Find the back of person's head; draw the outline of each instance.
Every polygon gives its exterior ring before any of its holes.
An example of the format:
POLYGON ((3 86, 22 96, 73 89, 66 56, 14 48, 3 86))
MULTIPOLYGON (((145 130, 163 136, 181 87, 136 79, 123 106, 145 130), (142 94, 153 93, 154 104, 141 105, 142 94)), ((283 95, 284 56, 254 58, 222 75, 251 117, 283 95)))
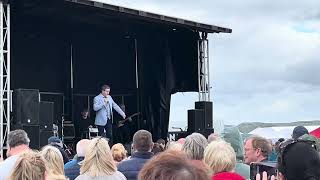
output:
POLYGON ((161 138, 156 141, 158 144, 161 144, 165 146, 165 144, 166 144, 164 139, 161 138))
POLYGON ((259 149, 261 150, 261 154, 262 156, 267 158, 272 151, 272 145, 269 140, 263 137, 259 136, 250 136, 252 137, 248 137, 250 138, 246 141, 251 140, 252 146, 255 149, 259 149))
POLYGON ((80 169, 80 174, 86 174, 89 176, 93 177, 113 174, 117 169, 112 156, 110 148, 106 139, 102 137, 98 137, 100 138, 95 138, 91 140, 86 153, 85 156, 82 166, 80 169))
POLYGON ((111 149, 111 152, 114 160, 118 162, 120 162, 124 159, 127 158, 127 152, 125 148, 121 143, 116 143, 118 144, 114 144, 111 149))
POLYGON ((9 132, 7 141, 10 148, 14 148, 21 145, 25 145, 29 146, 30 140, 27 134, 24 130, 18 129, 10 132, 9 132))
POLYGON ((164 149, 162 145, 158 143, 154 143, 152 150, 152 151, 154 154, 155 155, 159 153, 164 151, 164 149))
POLYGON ((208 143, 211 143, 212 141, 219 140, 221 139, 219 135, 220 134, 215 133, 211 133, 208 137, 208 143))
POLYGON ((182 151, 182 147, 183 145, 182 144, 177 142, 178 141, 168 141, 166 147, 167 145, 166 150, 167 150, 182 151))
POLYGON ((153 179, 162 180, 207 180, 211 178, 207 174, 204 169, 201 169, 191 164, 190 161, 183 152, 175 151, 166 151, 154 157, 146 163, 139 173, 138 178, 140 180, 155 180, 153 179))
POLYGON ((280 145, 280 153, 278 157, 278 168, 279 170, 286 180, 320 180, 320 157, 318 153, 315 148, 315 143, 310 141, 299 141, 297 142, 289 140, 280 145))
POLYGON ((133 147, 135 151, 142 152, 147 152, 152 150, 153 143, 152 138, 152 137, 151 133, 145 130, 140 130, 136 132, 133 137, 133 147))
POLYGON ((62 145, 62 141, 57 137, 55 136, 51 136, 53 137, 49 137, 48 140, 48 144, 51 145, 56 145, 60 147, 64 146, 62 145))
POLYGON ((308 130, 303 126, 298 126, 294 128, 292 133, 292 137, 293 139, 297 139, 303 135, 308 134, 309 134, 308 130))
POLYGON ((44 146, 40 152, 40 153, 45 160, 48 168, 49 173, 53 174, 54 175, 63 175, 64 173, 64 165, 63 158, 60 151, 55 147, 48 145, 46 146, 44 146))
POLYGON ((186 154, 188 158, 196 160, 202 160, 204 155, 204 150, 208 144, 207 140, 202 134, 198 133, 192 133, 191 135, 187 136, 185 141, 182 147, 182 152, 183 150, 186 154))
POLYGON ((31 151, 28 151, 28 152, 21 154, 11 174, 8 178, 8 180, 19 180, 17 179, 26 180, 45 180, 46 178, 46 173, 47 169, 46 167, 46 163, 42 156, 39 153, 31 151))
POLYGON ((208 165, 213 174, 215 174, 221 172, 229 172, 234 170, 235 169, 236 161, 236 156, 235 152, 229 143, 226 142, 222 140, 217 140, 219 141, 214 141, 209 144, 206 148, 204 152, 204 163, 208 165))
POLYGON ((83 139, 81 140, 77 143, 76 148, 77 156, 80 157, 84 157, 86 152, 88 148, 88 146, 90 142, 90 140, 88 139, 83 139))

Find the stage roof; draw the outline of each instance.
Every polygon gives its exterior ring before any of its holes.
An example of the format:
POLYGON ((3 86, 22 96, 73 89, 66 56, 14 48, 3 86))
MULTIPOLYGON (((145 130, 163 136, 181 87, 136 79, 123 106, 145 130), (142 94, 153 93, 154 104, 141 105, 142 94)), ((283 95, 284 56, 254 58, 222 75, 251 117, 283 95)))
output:
POLYGON ((108 4, 94 1, 90 0, 65 0, 65 1, 74 3, 93 7, 117 13, 129 16, 146 21, 150 21, 155 22, 162 23, 170 25, 184 27, 203 32, 212 33, 231 33, 232 29, 217 26, 213 25, 205 24, 188 20, 183 19, 164 15, 157 14, 139 10, 108 4))

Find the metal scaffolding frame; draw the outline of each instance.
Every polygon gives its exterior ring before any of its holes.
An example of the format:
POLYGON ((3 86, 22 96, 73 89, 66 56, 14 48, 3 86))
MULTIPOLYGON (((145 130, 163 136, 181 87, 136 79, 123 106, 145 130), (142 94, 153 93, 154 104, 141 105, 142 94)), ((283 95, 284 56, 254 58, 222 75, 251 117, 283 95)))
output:
POLYGON ((0 115, 0 153, 3 158, 3 149, 8 148, 6 140, 7 136, 10 131, 10 113, 11 105, 10 76, 10 5, 1 1, 0 2, 0 77, 0 115))
POLYGON ((210 89, 211 89, 210 85, 209 66, 209 42, 207 38, 207 32, 200 32, 200 38, 198 41, 198 87, 199 101, 210 101, 210 89))

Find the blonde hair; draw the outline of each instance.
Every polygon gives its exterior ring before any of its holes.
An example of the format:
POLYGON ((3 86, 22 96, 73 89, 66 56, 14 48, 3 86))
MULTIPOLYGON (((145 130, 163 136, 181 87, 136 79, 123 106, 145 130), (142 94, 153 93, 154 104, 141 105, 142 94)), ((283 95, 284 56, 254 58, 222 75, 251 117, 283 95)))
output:
POLYGON ((18 179, 29 180, 43 180, 45 179, 46 169, 46 165, 45 161, 42 156, 38 153, 36 152, 30 151, 28 152, 20 155, 20 156, 13 170, 11 175, 8 178, 8 180, 14 180, 18 179))
POLYGON ((110 148, 106 139, 105 139, 101 137, 100 138, 96 138, 92 139, 89 145, 86 153, 85 156, 82 167, 80 169, 80 174, 84 174, 85 173, 90 176, 93 177, 105 175, 110 175, 117 171, 117 169, 111 153, 110 148))
POLYGON ((234 150, 229 143, 226 142, 222 140, 218 140, 210 143, 207 147, 204 152, 204 163, 208 165, 212 171, 213 175, 214 174, 221 172, 229 172, 234 170, 235 169, 236 161, 236 155, 234 150))
POLYGON ((182 147, 183 145, 175 141, 171 141, 167 143, 167 147, 166 150, 167 150, 182 151, 182 147))
POLYGON ((114 160, 118 162, 120 162, 127 157, 127 152, 125 148, 121 143, 116 143, 118 144, 114 144, 111 149, 111 152, 114 160))
POLYGON ((41 156, 42 155, 46 162, 46 165, 50 174, 55 175, 64 175, 64 165, 63 158, 60 152, 57 148, 50 145, 46 145, 48 146, 44 146, 40 152, 41 156))

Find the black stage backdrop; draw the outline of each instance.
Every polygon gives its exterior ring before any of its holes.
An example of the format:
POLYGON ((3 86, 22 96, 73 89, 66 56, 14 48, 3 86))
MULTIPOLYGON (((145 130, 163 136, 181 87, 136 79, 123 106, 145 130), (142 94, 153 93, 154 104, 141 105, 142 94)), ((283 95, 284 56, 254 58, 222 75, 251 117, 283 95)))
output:
POLYGON ((141 113, 141 121, 135 126, 135 130, 143 128, 152 132, 154 139, 167 137, 171 95, 177 92, 196 91, 198 83, 197 74, 197 48, 198 32, 189 29, 177 28, 173 30, 171 26, 150 22, 145 22, 120 15, 108 14, 108 21, 100 15, 108 13, 94 11, 83 6, 73 6, 61 2, 45 10, 46 4, 27 4, 33 1, 13 1, 11 20, 12 31, 11 35, 12 89, 25 88, 38 89, 43 92, 56 92, 65 94, 65 113, 72 114, 74 94, 86 94, 95 95, 99 93, 101 84, 111 84, 112 95, 123 94, 134 94, 138 98, 129 98, 129 112, 135 112, 138 108, 141 113), (136 53, 137 51, 138 77, 138 89, 136 85, 136 53), (71 86, 71 65, 73 70, 73 90, 71 86))

